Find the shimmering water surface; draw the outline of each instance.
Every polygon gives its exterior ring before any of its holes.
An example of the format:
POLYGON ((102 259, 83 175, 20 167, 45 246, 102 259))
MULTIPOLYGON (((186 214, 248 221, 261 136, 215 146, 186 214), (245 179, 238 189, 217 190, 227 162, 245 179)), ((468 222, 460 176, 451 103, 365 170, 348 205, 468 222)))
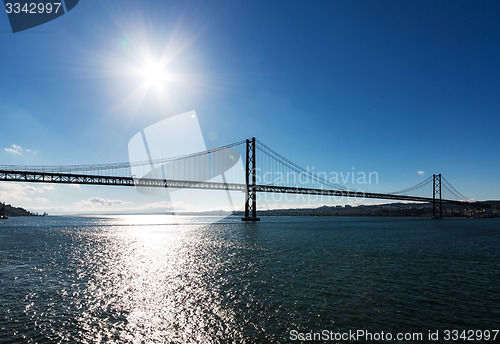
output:
POLYGON ((13 218, 0 223, 0 343, 100 342, 137 343, 191 342, 201 343, 222 342, 289 342, 291 332, 366 330, 392 332, 424 332, 449 329, 499 329, 500 323, 500 219, 446 219, 441 221, 422 219, 263 217, 261 223, 242 223, 239 218, 226 218, 212 224, 212 218, 198 217, 143 216, 115 216, 111 217, 73 217, 13 218))

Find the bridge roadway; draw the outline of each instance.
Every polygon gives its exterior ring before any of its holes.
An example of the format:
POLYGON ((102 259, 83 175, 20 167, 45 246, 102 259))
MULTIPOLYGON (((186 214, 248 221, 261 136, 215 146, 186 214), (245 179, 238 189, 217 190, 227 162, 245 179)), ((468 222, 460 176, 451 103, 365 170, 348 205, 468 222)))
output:
MULTIPOLYGON (((238 191, 246 192, 247 188, 246 184, 214 182, 159 179, 107 176, 63 173, 32 171, 24 171, 0 170, 0 181, 45 183, 70 184, 79 184, 113 186, 157 187, 167 188, 221 190, 238 191)), ((291 187, 267 185, 253 185, 254 192, 260 192, 315 195, 345 197, 395 200, 425 202, 433 202, 433 198, 414 196, 387 194, 345 190, 335 190, 291 187)), ((472 204, 468 202, 442 199, 443 203, 462 205, 472 204)))

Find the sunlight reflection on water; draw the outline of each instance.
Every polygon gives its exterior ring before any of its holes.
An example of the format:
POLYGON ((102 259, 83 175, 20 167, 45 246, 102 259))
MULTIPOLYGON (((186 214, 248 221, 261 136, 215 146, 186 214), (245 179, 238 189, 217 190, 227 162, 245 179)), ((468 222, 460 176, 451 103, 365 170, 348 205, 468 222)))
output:
POLYGON ((201 225, 193 225, 192 219, 155 216, 149 217, 121 217, 114 219, 117 226, 113 225, 104 233, 95 233, 98 237, 92 245, 87 247, 80 258, 81 269, 78 274, 86 281, 87 288, 84 292, 82 308, 86 309, 77 320, 81 328, 85 330, 85 338, 89 341, 98 340, 122 342, 161 342, 168 338, 173 341, 180 342, 192 341, 199 342, 208 342, 215 338, 225 337, 230 333, 233 338, 238 336, 234 327, 234 314, 220 304, 219 286, 214 285, 212 275, 217 268, 219 259, 214 259, 210 237, 204 237, 206 231, 198 231, 201 225))
POLYGON ((239 218, 142 216, 14 219, 0 226, 0 282, 0 342, 11 343, 96 343, 166 343, 287 342, 291 330, 311 331, 321 329, 336 331, 364 328, 374 331, 401 331, 424 332, 430 329, 492 329, 499 314, 500 253, 497 246, 500 236, 498 220, 471 221, 457 220, 434 221, 422 219, 266 218, 259 223, 242 223, 239 218))

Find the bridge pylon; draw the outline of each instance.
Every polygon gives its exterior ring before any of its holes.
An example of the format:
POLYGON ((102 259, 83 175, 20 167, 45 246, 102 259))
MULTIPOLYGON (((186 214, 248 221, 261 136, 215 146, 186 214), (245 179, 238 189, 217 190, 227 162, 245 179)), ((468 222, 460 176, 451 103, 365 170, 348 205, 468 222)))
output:
POLYGON ((436 175, 435 173, 433 176, 433 216, 431 216, 435 219, 441 219, 443 218, 442 207, 442 199, 441 178, 441 174, 436 175))
POLYGON ((252 221, 250 222, 260 221, 260 218, 257 217, 256 210, 257 212, 256 193, 256 150, 255 139, 254 137, 250 140, 246 139, 246 168, 245 177, 246 187, 245 210, 245 214, 241 221, 252 221))

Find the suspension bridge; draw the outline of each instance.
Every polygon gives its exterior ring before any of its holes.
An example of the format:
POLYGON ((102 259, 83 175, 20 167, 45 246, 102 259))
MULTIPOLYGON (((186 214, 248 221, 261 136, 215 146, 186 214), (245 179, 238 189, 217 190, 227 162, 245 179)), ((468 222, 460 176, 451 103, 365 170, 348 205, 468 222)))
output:
POLYGON ((361 198, 394 200, 432 203, 433 217, 440 219, 443 215, 443 204, 449 204, 469 206, 474 204, 454 187, 440 174, 436 174, 407 189, 388 193, 377 193, 355 190, 331 181, 325 176, 301 167, 272 149, 260 141, 253 138, 216 148, 183 156, 155 159, 106 164, 53 166, 28 166, 10 165, 0 166, 0 181, 43 183, 103 185, 110 186, 130 186, 141 188, 195 189, 237 191, 245 192, 245 212, 242 221, 258 221, 257 210, 257 193, 271 193, 334 196, 344 198, 361 198), (429 196, 417 195, 417 191, 433 185, 429 196), (443 192, 448 194, 452 197, 443 197, 443 192), (236 168, 240 163, 241 169, 236 168))

